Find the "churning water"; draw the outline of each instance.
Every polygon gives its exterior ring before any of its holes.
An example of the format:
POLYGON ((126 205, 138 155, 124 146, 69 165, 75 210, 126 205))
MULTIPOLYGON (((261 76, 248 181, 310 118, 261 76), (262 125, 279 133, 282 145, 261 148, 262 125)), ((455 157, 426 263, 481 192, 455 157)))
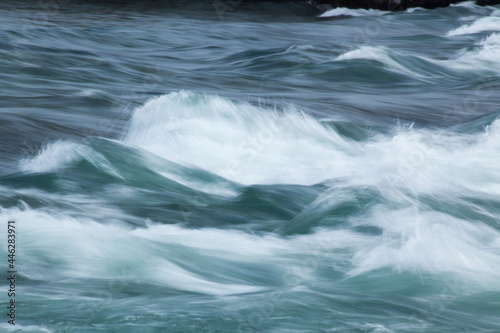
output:
MULTIPOLYGON (((500 332, 500 7, 479 7, 470 2, 435 10, 413 9, 402 12, 318 8, 304 2, 232 2, 221 9, 210 1, 100 2, 71 0, 45 9, 35 2, 3 2, 0 7, 0 221, 16 220, 17 315, 15 327, 3 319, 0 330, 9 332, 230 332, 500 332)), ((2 231, 0 246, 2 272, 7 270, 7 235, 2 231)))

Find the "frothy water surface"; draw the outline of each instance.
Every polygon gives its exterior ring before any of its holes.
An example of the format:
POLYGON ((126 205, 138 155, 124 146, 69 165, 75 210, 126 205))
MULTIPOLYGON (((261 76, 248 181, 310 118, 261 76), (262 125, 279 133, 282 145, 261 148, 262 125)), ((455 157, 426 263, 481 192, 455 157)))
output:
MULTIPOLYGON (((221 13, 210 2, 162 1, 135 3, 68 2, 49 14, 45 23, 33 22, 39 7, 27 2, 1 4, 0 89, 0 221, 17 220, 18 317, 15 327, 2 321, 0 330, 8 332, 87 332, 116 330, 122 332, 490 332, 499 331, 500 273, 500 35, 499 7, 479 7, 470 2, 434 10, 416 9, 395 13, 381 11, 315 8, 311 4, 254 2, 244 3, 221 13)), ((7 258, 7 237, 0 237, 0 251, 7 258)))

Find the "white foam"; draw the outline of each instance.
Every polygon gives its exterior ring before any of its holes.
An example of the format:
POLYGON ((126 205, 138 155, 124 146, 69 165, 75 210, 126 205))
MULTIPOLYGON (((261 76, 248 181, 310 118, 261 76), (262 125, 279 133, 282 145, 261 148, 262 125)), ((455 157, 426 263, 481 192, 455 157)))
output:
POLYGON ((22 159, 19 164, 21 170, 27 172, 48 172, 57 170, 65 167, 79 159, 83 155, 90 155, 91 151, 89 148, 81 144, 68 141, 57 141, 44 146, 43 146, 36 156, 22 159))
POLYGON ((432 76, 432 72, 427 72, 423 70, 419 73, 418 68, 411 69, 401 64, 399 59, 403 59, 403 57, 413 57, 422 62, 432 63, 439 66, 466 72, 473 72, 482 71, 500 73, 500 40, 496 32, 477 43, 475 48, 462 50, 449 59, 444 60, 440 59, 438 60, 425 56, 413 54, 403 54, 385 47, 377 46, 364 46, 342 54, 335 59, 335 61, 364 60, 372 60, 382 63, 387 69, 400 74, 405 74, 417 78, 424 78, 432 76))
POLYGON ((469 50, 465 50, 454 59, 451 59, 447 61, 439 61, 443 64, 451 68, 460 69, 466 71, 478 70, 500 72, 500 34, 496 33, 493 33, 480 41, 475 49, 469 50))
POLYGON ((53 172, 67 167, 74 163, 84 159, 114 176, 118 178, 122 178, 111 166, 104 156, 84 144, 77 143, 70 141, 59 140, 43 146, 36 156, 24 158, 19 161, 19 169, 25 172, 35 172, 39 173, 44 172, 53 172))
MULTIPOLYGON (((239 184, 301 184, 308 185, 326 181, 348 181, 355 186, 402 186, 414 192, 431 194, 468 189, 487 194, 496 193, 500 177, 497 166, 500 155, 498 140, 500 129, 499 120, 495 121, 485 132, 468 135, 443 131, 407 128, 401 128, 388 135, 378 135, 364 141, 354 141, 340 135, 334 130, 311 117, 292 109, 282 113, 244 103, 235 103, 221 97, 180 92, 153 99, 135 111, 128 131, 123 140, 126 143, 182 165, 194 166, 239 184)), ((117 177, 121 177, 101 154, 84 145, 59 141, 45 147, 35 158, 20 161, 22 170, 29 172, 44 172, 65 167, 80 158, 84 158, 117 177)), ((198 190, 227 195, 232 195, 236 193, 229 183, 218 180, 204 188, 199 181, 191 179, 180 171, 171 169, 169 162, 162 166, 162 159, 144 158, 143 162, 153 170, 198 190)), ((499 39, 498 34, 487 38, 483 41, 483 45, 496 45, 499 39)))
MULTIPOLYGON (((55 281, 63 279, 119 279, 129 282, 153 284, 178 290, 217 295, 253 292, 263 290, 262 286, 241 283, 237 278, 232 279, 230 275, 215 280, 210 278, 210 273, 216 274, 217 268, 203 276, 185 267, 179 262, 173 260, 181 255, 174 255, 180 245, 179 240, 171 236, 181 233, 189 240, 190 230, 172 226, 135 231, 121 226, 105 224, 87 219, 76 219, 60 213, 49 213, 35 210, 19 211, 14 209, 3 212, 0 217, 15 217, 17 232, 24 241, 23 248, 18 265, 20 270, 31 279, 41 279, 55 281), (58 261, 50 270, 46 269, 45 260, 58 261), (147 239, 153 234, 160 235, 163 239, 157 238, 154 243, 147 239), (123 267, 118 271, 112 267, 123 267)), ((216 242, 220 243, 220 238, 244 241, 244 234, 229 231, 220 233, 216 242)), ((199 244, 190 248, 200 260, 210 260, 208 256, 200 251, 204 246, 199 244)), ((258 265, 258 258, 250 250, 247 254, 247 259, 258 265)), ((210 235, 204 239, 205 243, 210 241, 210 235)), ((185 246, 179 251, 186 250, 185 246)), ((225 249, 229 249, 229 243, 225 249)))
POLYGON ((187 92, 179 92, 155 98, 134 112, 130 128, 124 139, 125 143, 140 147, 167 159, 183 165, 193 165, 219 175, 227 179, 245 184, 289 182, 299 184, 312 184, 324 179, 317 172, 324 167, 325 158, 331 166, 342 164, 343 152, 350 145, 357 145, 340 137, 336 132, 323 126, 311 117, 293 110, 281 114, 245 103, 235 103, 219 97, 199 95, 187 92), (290 177, 283 180, 283 171, 292 167, 298 170, 290 177))
POLYGON ((413 13, 417 11, 426 11, 427 9, 420 7, 411 7, 413 8, 409 8, 405 10, 408 13, 413 13))
POLYGON ((453 4, 450 4, 450 7, 458 7, 471 8, 478 7, 475 1, 464 1, 462 2, 457 3, 453 4))
MULTIPOLYGON (((133 229, 82 218, 76 219, 60 213, 29 210, 8 209, 0 212, 0 219, 15 218, 18 236, 24 241, 18 262, 19 270, 30 279, 56 282, 77 279, 110 280, 115 285, 141 284, 211 295, 229 295, 267 290, 269 286, 254 276, 269 276, 284 286, 317 281, 319 277, 316 268, 328 265, 351 277, 382 269, 399 272, 425 273, 457 276, 463 289, 469 293, 500 290, 497 282, 500 277, 500 233, 484 224, 466 221, 441 213, 418 209, 410 199, 410 207, 391 210, 388 206, 376 207, 364 216, 348 218, 353 225, 372 225, 383 229, 382 235, 372 236, 348 230, 318 230, 313 234, 284 238, 273 235, 255 235, 228 229, 188 229, 173 225, 153 224, 144 229, 133 229)), ((324 195, 314 204, 317 210, 321 204, 332 205, 339 199, 333 191, 324 195)), ((40 295, 60 300, 66 293, 40 295)), ((39 294, 37 290, 25 287, 24 295, 39 294)), ((1 252, 6 255, 5 240, 0 240, 1 252)), ((71 294, 72 299, 87 296, 71 294)))
POLYGON ((412 70, 402 65, 396 60, 392 57, 399 55, 398 54, 385 47, 377 46, 361 46, 361 47, 345 53, 337 57, 334 61, 362 60, 372 60, 377 61, 385 65, 387 69, 398 73, 405 74, 415 77, 422 77, 423 75, 412 70))
POLYGON ((364 142, 356 142, 343 137, 330 128, 310 117, 292 110, 282 114, 243 103, 234 103, 219 97, 182 92, 171 94, 154 99, 135 111, 130 128, 124 140, 129 144, 137 145, 164 158, 186 165, 194 165, 236 182, 244 184, 311 184, 328 180, 349 179, 352 183, 360 185, 384 184, 389 177, 403 182, 414 191, 440 191, 454 186, 471 187, 486 185, 484 179, 500 180, 495 166, 500 156, 495 141, 485 139, 498 132, 498 121, 494 122, 488 133, 474 135, 450 134, 444 132, 402 128, 392 135, 381 135, 364 142), (458 176, 461 180, 460 185, 456 184, 458 176), (476 167, 480 160, 482 168, 476 167))
POLYGON ((327 11, 319 16, 320 17, 325 17, 348 16, 352 16, 356 17, 363 16, 379 16, 384 15, 390 13, 389 11, 385 11, 372 9, 365 10, 367 9, 352 9, 343 7, 339 7, 327 11))
POLYGON ((449 31, 445 36, 457 36, 462 35, 473 34, 488 31, 500 31, 500 17, 492 16, 484 17, 475 20, 472 24, 464 25, 456 29, 449 31))
MULTIPOLYGON (((499 276, 500 256, 491 249, 484 249, 485 244, 493 246, 498 241, 500 234, 495 230, 483 224, 457 219, 441 213, 430 211, 420 211, 416 207, 403 210, 388 211, 384 209, 376 211, 369 219, 374 224, 384 229, 384 235, 373 241, 372 246, 367 246, 356 252, 353 258, 354 267, 348 274, 356 275, 386 267, 391 267, 398 271, 409 271, 415 273, 444 273, 455 274, 459 272, 471 280, 481 278, 483 282, 491 286, 499 276)), ((363 222, 368 218, 364 217, 363 222)))

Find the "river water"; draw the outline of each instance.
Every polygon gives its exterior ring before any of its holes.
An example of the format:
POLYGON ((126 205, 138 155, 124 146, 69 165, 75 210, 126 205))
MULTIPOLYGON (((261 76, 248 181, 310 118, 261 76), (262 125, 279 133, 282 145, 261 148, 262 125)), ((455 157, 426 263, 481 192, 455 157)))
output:
MULTIPOLYGON (((0 218, 5 229, 0 237, 1 269, 7 271, 7 220, 16 220, 17 318, 13 327, 4 314, 0 329, 7 332, 219 332, 500 332, 500 7, 480 7, 471 2, 434 10, 416 9, 393 13, 373 10, 332 9, 299 2, 234 2, 188 1, 115 2, 66 0, 57 2, 4 1, 0 6, 0 218)), ((8 303, 4 278, 2 297, 8 303)))

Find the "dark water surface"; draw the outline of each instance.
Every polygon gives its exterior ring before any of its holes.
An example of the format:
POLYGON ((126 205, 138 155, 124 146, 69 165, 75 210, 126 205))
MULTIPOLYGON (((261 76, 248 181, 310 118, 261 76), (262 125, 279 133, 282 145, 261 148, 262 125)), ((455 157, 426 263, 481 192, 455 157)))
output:
MULTIPOLYGON (((34 332, 500 332, 500 7, 479 7, 470 2, 434 10, 416 9, 395 13, 377 11, 318 8, 302 2, 225 2, 226 12, 209 1, 94 2, 72 0, 43 8, 43 2, 9 1, 0 3, 0 220, 16 220, 17 317, 15 326, 8 324, 5 314, 0 330, 34 332)), ((7 235, 0 237, 1 269, 7 271, 7 235)))

